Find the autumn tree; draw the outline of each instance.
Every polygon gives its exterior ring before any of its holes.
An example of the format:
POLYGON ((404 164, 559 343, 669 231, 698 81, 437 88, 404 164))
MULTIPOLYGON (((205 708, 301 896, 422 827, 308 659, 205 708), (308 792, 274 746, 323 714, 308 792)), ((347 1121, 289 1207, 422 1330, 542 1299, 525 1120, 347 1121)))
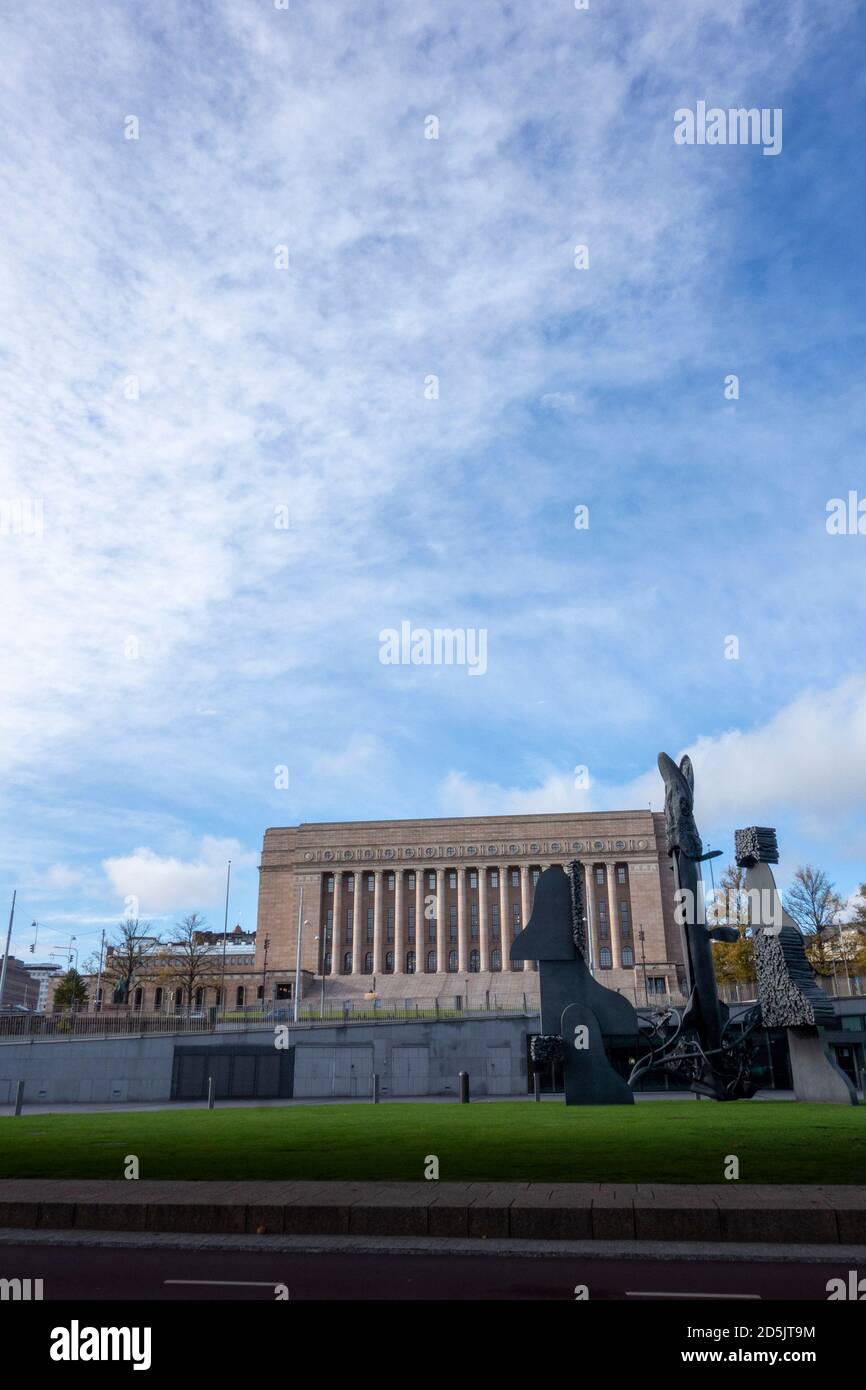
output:
POLYGON ((735 864, 729 864, 721 874, 719 888, 708 904, 706 918, 708 927, 722 926, 735 927, 738 933, 737 942, 712 942, 712 950, 716 977, 719 982, 732 984, 755 981, 756 977, 753 942, 749 922, 749 910, 745 882, 745 869, 735 864))

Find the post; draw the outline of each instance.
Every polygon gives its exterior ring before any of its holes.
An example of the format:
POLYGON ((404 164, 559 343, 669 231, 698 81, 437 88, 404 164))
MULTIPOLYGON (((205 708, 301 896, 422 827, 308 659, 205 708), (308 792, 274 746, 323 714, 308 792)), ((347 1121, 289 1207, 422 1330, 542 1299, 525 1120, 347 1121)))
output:
POLYGON ((208 1076, 208 1109, 211 1110, 214 1108, 215 1092, 215 1085, 213 1076, 208 1076))
POLYGON ((2 1010, 7 973, 11 936, 17 891, 14 889, 9 921, 4 957, 3 958, 2 970, 0 970, 0 1010, 2 1010))
POLYGON ((534 1098, 536 1102, 540 1102, 541 1096, 541 1081, 539 1072, 535 1071, 533 1076, 534 1088, 534 1098))
POLYGON ((15 1110, 14 1112, 15 1116, 20 1116, 22 1111, 24 1088, 25 1084, 23 1080, 18 1080, 16 1090, 15 1110))
POLYGON ((103 970, 103 958, 104 948, 105 930, 103 927, 101 937, 99 967, 95 999, 95 1012, 102 1012, 100 997, 101 986, 103 970))
POLYGON ((226 894, 225 901, 224 930, 219 1002, 225 1016, 226 1011, 225 988, 225 979, 227 936, 227 929, 231 860, 227 864, 226 894))
POLYGON ((303 917, 304 891, 303 884, 301 884, 299 902, 297 938, 293 1018, 296 1024, 299 1020, 300 984, 301 968, 301 957, 303 926, 304 926, 303 917))
POLYGON ((470 1099, 469 1082, 469 1075, 466 1071, 461 1071, 458 1076, 459 1098, 460 1104, 469 1103, 470 1099))
POLYGON ((374 1072, 372 1077, 373 1083, 373 1103, 378 1105, 380 1097, 380 1078, 379 1074, 374 1072))

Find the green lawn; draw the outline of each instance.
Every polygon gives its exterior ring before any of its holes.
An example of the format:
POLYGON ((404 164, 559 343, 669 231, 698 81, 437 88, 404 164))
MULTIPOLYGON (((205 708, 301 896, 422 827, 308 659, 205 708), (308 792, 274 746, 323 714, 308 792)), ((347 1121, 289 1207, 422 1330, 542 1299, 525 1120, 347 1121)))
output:
POLYGON ((340 1105, 27 1116, 0 1118, 0 1177, 122 1178, 125 1155, 138 1155, 141 1179, 339 1179, 422 1180, 426 1155, 438 1155, 441 1180, 523 1180, 717 1183, 723 1181, 726 1155, 737 1155, 744 1182, 862 1183, 866 1178, 866 1108, 784 1102, 699 1103, 690 1100, 639 1104, 633 1107, 570 1107, 557 1103, 424 1104, 340 1105))

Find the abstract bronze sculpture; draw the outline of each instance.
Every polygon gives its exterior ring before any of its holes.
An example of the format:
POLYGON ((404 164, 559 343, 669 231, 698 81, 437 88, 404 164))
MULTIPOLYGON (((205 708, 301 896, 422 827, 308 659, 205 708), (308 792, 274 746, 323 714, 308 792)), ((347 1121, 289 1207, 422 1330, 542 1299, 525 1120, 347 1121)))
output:
POLYGON ((856 1089, 832 1057, 818 1030, 835 1024, 835 1014, 831 1000, 820 985, 805 952, 803 935, 782 905, 770 866, 779 860, 775 829, 766 827, 752 827, 734 832, 736 863, 745 870, 745 883, 754 947, 761 1021, 766 1028, 783 1027, 787 1029, 793 1086, 798 1100, 858 1104, 856 1089))
POLYGON ((545 870, 538 878, 530 920, 511 945, 511 961, 532 960, 538 961, 542 1034, 533 1041, 532 1060, 538 1068, 551 1062, 563 1062, 566 1104, 634 1104, 634 1096, 628 1085, 611 1065, 606 1051, 613 1045, 637 1047, 638 1017, 629 1000, 599 984, 590 973, 586 957, 586 923, 582 887, 582 866, 573 860, 568 876, 558 865, 545 870))

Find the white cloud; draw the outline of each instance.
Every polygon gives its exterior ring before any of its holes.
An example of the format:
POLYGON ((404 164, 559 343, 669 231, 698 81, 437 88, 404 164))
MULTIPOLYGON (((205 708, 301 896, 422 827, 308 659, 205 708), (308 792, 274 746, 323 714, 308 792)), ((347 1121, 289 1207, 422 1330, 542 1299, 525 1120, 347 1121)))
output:
POLYGON ((138 899, 140 917, 167 911, 188 911, 217 906, 224 898, 227 862, 232 859, 232 867, 245 867, 258 861, 255 853, 243 852, 237 841, 206 838, 202 840, 199 857, 193 861, 158 854, 148 847, 140 847, 127 856, 104 859, 103 867, 112 888, 121 900, 131 896, 138 899))

